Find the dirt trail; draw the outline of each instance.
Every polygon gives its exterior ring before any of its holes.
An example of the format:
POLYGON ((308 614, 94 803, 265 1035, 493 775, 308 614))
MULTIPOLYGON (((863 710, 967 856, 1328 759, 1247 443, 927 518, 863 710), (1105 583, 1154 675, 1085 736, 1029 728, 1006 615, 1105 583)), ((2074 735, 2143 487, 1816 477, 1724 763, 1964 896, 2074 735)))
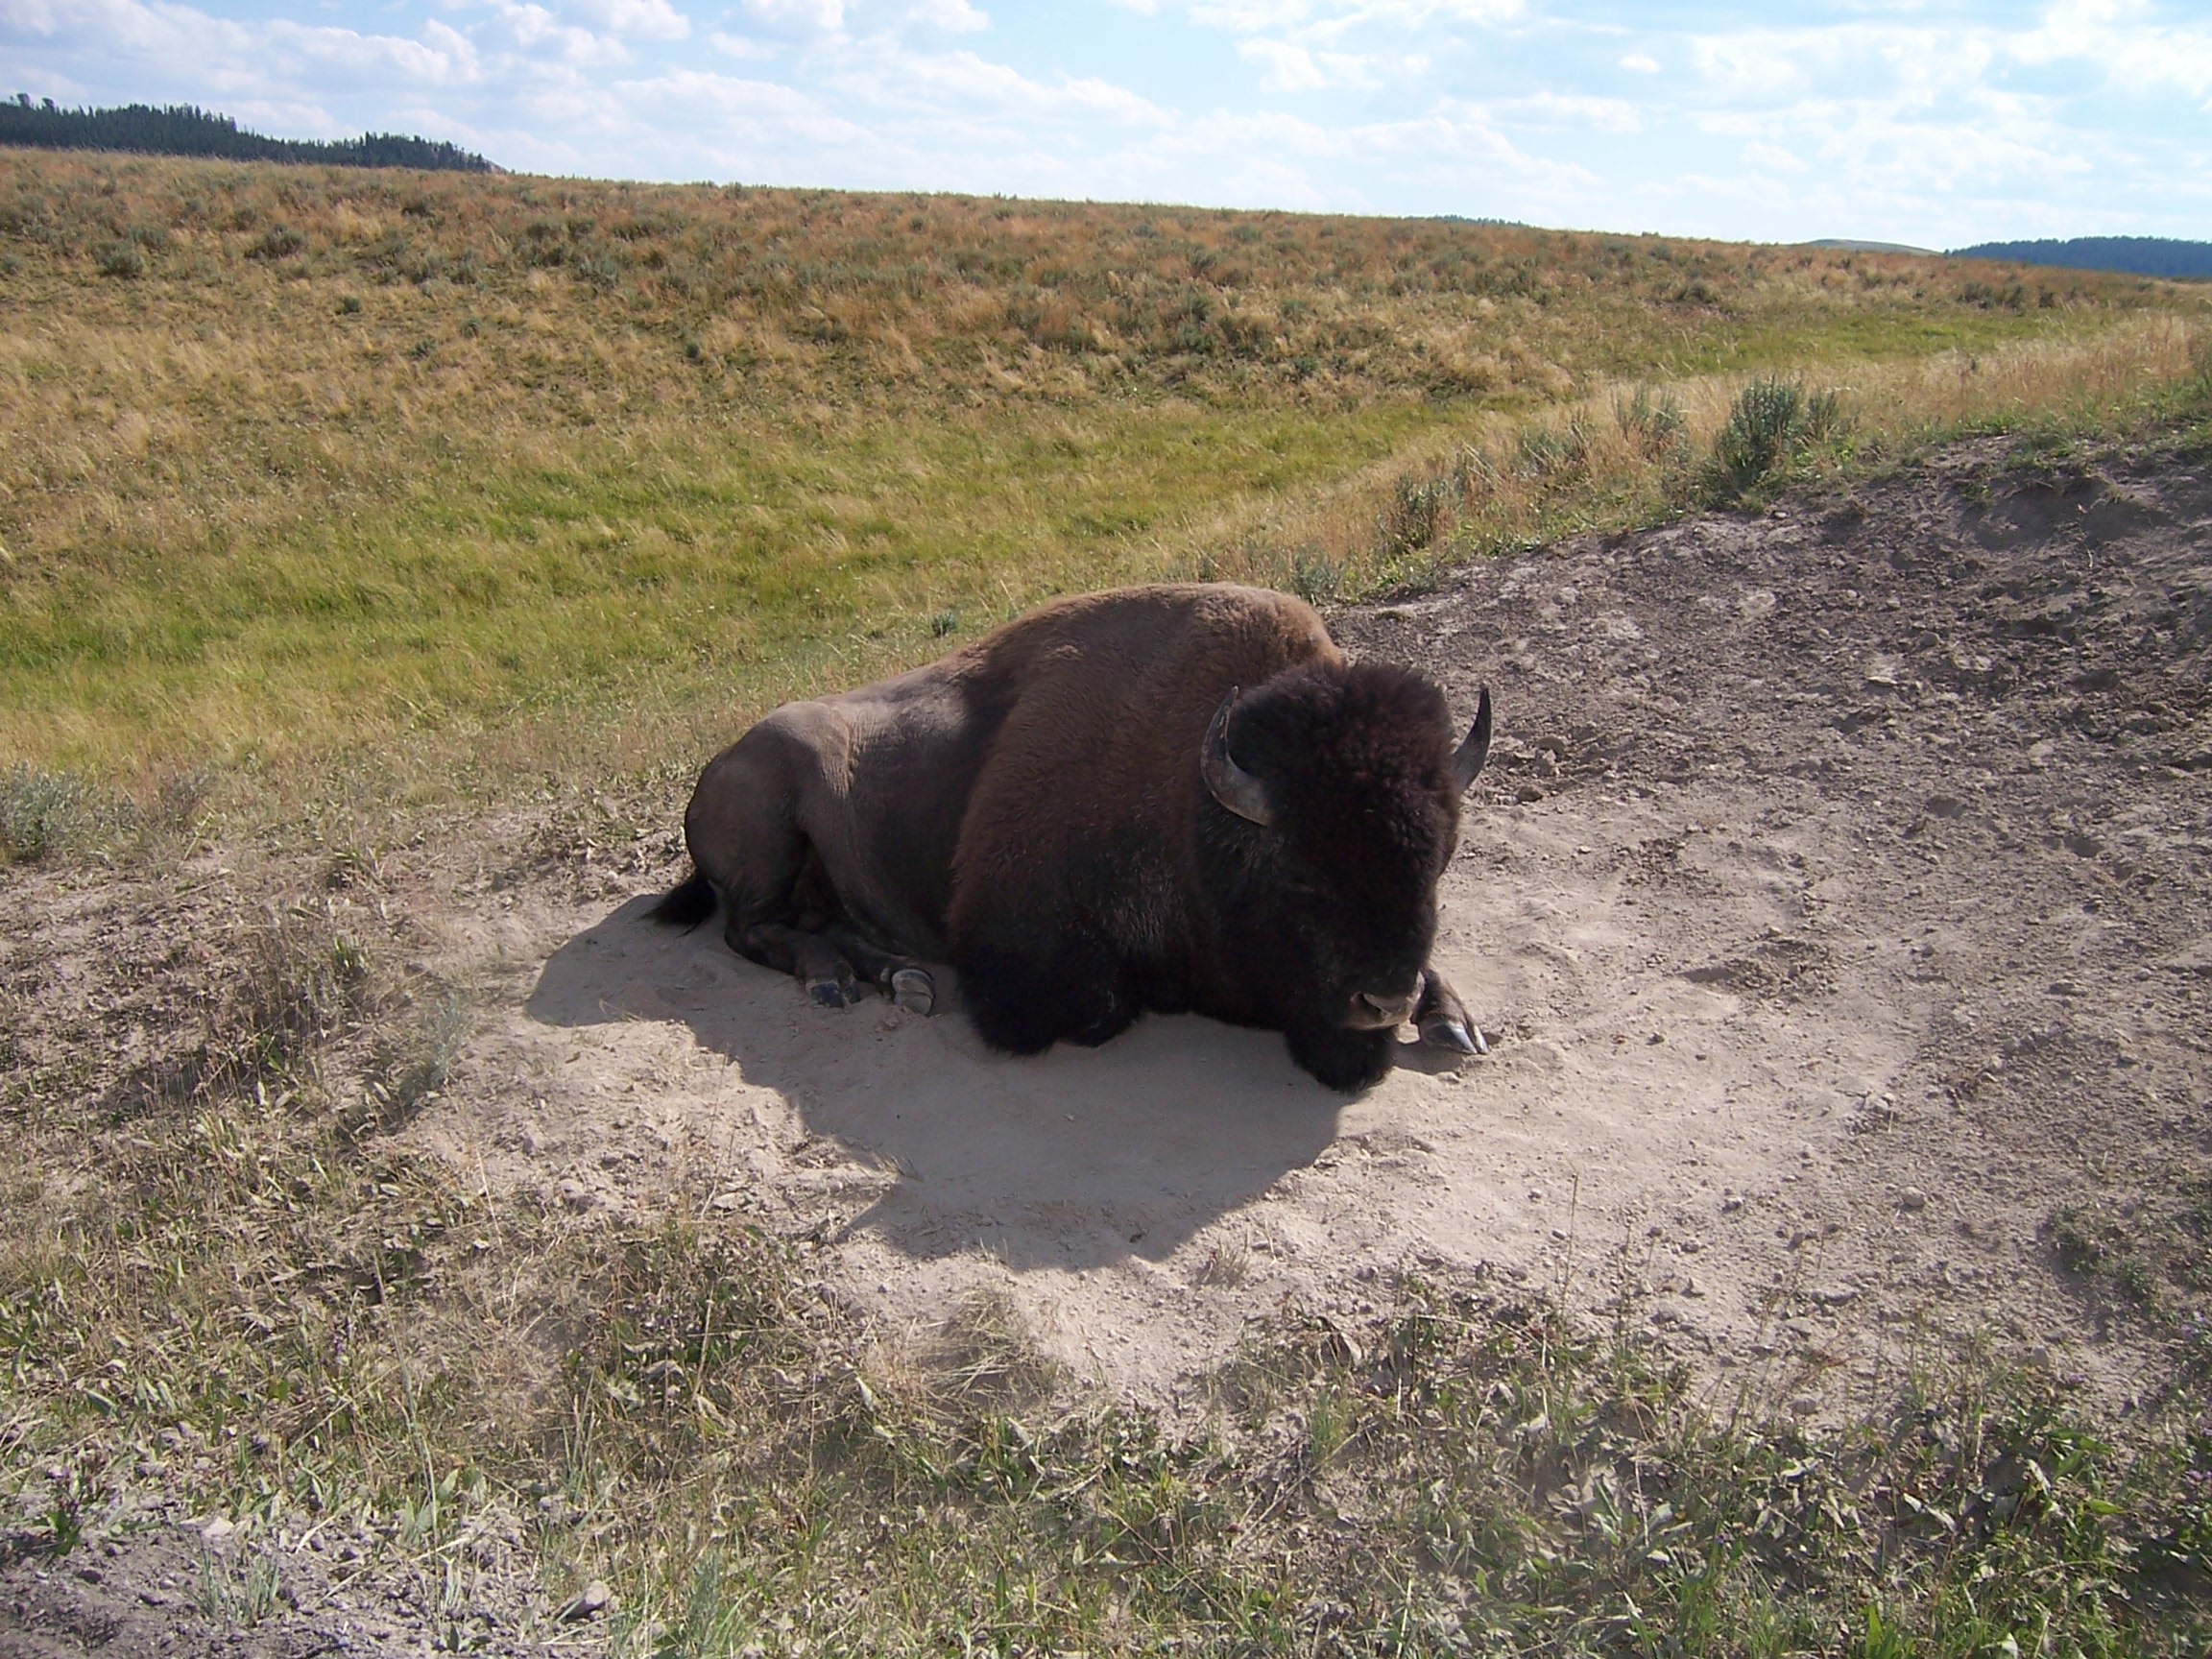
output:
POLYGON ((1469 709, 1479 680, 1498 688, 1503 764, 1475 802, 1445 894, 1439 960, 1498 1043, 1490 1060, 1451 1068, 1421 1052, 1364 1098, 1331 1095, 1291 1068, 1277 1038, 1190 1019, 1153 1020, 1104 1048, 1016 1061, 986 1053, 961 1019, 819 1010, 702 931, 683 938, 646 927, 633 900, 674 867, 447 910, 446 953, 541 965, 477 1040, 465 1077, 418 1134, 506 1183, 551 1183, 575 1204, 652 1207, 680 1187, 823 1244, 831 1280, 891 1325, 935 1320, 974 1286, 1003 1286, 1059 1358, 1116 1392, 1166 1404, 1230 1350, 1245 1321, 1284 1304, 1364 1311, 1395 1272, 1550 1282, 1586 1302, 1619 1297, 1716 1371, 1762 1360, 1805 1410, 1835 1404, 1922 1324, 1988 1329, 2125 1395, 2133 1358, 2056 1262, 2049 1219, 2064 1203, 2140 1181, 2206 1131, 2205 987, 2212 982, 2212 727, 2205 720, 2212 625, 2212 489, 2200 469, 2141 469, 2124 457, 2008 470, 1990 444, 1839 499, 1570 543, 1467 571, 1437 594, 1333 618, 1348 648, 1423 666, 1469 709))

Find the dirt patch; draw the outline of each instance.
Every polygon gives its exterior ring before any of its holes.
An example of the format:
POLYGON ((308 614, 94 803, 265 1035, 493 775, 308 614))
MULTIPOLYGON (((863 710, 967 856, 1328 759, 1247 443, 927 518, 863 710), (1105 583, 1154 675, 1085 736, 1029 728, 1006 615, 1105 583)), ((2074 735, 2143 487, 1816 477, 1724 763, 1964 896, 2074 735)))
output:
POLYGON ((1333 619, 1348 648, 1420 665, 1469 708, 1481 680, 1499 691, 1500 771, 1473 805, 1444 897, 1439 960, 1498 1043, 1489 1062, 1447 1068, 1422 1052, 1364 1098, 1333 1096, 1294 1070, 1274 1036, 1156 1018, 1104 1048, 1019 1061, 988 1054, 959 1018, 917 1021, 879 1004, 826 1013, 701 932, 678 937, 643 926, 637 898, 674 873, 670 836, 496 893, 459 893, 433 922, 447 956, 509 963, 516 984, 419 1135, 499 1183, 548 1183, 575 1206, 652 1207, 681 1185, 823 1247, 847 1292, 891 1324, 932 1321, 974 1286, 1006 1288, 1056 1356, 1116 1392, 1169 1405, 1283 1300, 1359 1310, 1395 1273, 1533 1280, 1630 1309, 1717 1373, 1755 1362, 1832 1406, 1927 1326, 1989 1330, 2126 1396, 2140 1358, 2058 1264, 2045 1229, 2054 1207, 2204 1144, 2212 777, 2206 651, 2212 644, 2211 489, 2200 468, 2127 458, 2012 469, 1985 444, 1843 497, 1559 546, 1465 572, 1445 591, 1333 619))
POLYGON ((436 1649, 501 1655, 543 1652, 545 1636, 559 1631, 565 1650, 595 1649, 581 1605, 563 1625, 562 1609, 533 1603, 518 1526, 481 1528, 458 1561, 470 1592, 467 1610, 449 1604, 452 1561, 395 1563, 382 1539, 354 1522, 241 1529, 224 1519, 183 1517, 159 1504, 111 1513, 79 1547, 58 1557, 35 1534, 0 1535, 0 1659, 56 1659, 91 1652, 112 1659, 173 1659, 177 1655, 226 1653, 255 1659, 396 1659, 436 1649))

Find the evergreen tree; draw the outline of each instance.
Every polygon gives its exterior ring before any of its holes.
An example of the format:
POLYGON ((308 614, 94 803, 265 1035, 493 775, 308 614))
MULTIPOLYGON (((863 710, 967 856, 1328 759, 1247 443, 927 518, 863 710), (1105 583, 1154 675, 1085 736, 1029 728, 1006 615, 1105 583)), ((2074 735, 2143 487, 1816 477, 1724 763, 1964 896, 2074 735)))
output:
POLYGON ((2011 260, 2041 265, 2117 272, 2171 277, 2212 277, 2212 242, 2136 236, 2110 236, 1985 243, 1951 251, 1955 255, 2011 260))
POLYGON ((18 93, 13 102, 0 102, 0 146, 79 149, 330 165, 488 172, 495 170, 487 159, 446 142, 382 132, 330 142, 276 139, 240 129, 232 118, 188 106, 61 109, 50 98, 36 104, 28 94, 18 93))

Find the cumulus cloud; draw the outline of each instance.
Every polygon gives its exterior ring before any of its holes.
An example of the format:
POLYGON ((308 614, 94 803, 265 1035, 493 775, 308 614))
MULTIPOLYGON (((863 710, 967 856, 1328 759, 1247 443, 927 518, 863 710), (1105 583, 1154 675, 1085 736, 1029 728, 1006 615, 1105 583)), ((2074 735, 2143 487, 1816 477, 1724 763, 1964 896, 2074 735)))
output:
POLYGON ((700 176, 1503 216, 1740 234, 1859 234, 1942 245, 2048 227, 2200 234, 2212 196, 2202 113, 2212 95, 2212 22, 2181 0, 2041 0, 2025 15, 1984 0, 1846 0, 1803 22, 1798 12, 1643 12, 1627 27, 1575 0, 411 0, 327 16, 317 0, 0 0, 0 46, 23 89, 83 101, 192 99, 302 135, 401 127, 451 136, 510 164, 646 177, 700 176), (1035 27, 1080 3, 1082 29, 1035 27))
POLYGON ((60 43, 82 53, 167 68, 194 64, 238 92, 248 94, 279 86, 285 77, 337 71, 375 83, 451 86, 478 80, 481 67, 476 48, 466 36, 437 19, 428 20, 418 36, 370 34, 334 26, 301 24, 286 18, 233 20, 177 4, 143 5, 137 0, 0 0, 0 31, 60 43))
POLYGON ((973 33, 988 30, 991 26, 990 16, 966 0, 919 0, 908 8, 906 17, 911 22, 946 33, 973 33))
POLYGON ((789 38, 806 38, 834 36, 842 33, 845 22, 845 0, 741 0, 737 14, 754 32, 789 38))
POLYGON ((651 40, 675 40, 688 37, 691 21, 664 0, 571 0, 565 10, 612 34, 651 40))
POLYGON ((1288 41, 1261 37, 1238 41, 1238 55, 1263 68, 1262 88, 1275 91, 1311 91, 1338 87, 1374 87, 1381 84, 1372 60, 1359 55, 1327 51, 1316 52, 1288 41))

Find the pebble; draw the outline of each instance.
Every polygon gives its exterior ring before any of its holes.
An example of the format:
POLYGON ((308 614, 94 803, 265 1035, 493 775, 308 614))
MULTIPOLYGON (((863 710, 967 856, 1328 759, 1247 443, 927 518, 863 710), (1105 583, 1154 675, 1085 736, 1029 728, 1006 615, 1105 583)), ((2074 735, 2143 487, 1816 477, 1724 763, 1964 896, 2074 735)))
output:
POLYGON ((593 1580, 561 1609, 557 1617, 563 1623, 577 1623, 596 1617, 611 1606, 613 1599, 611 1588, 602 1580, 593 1580))
POLYGON ((1516 800, 1519 804, 1527 805, 1539 803, 1545 799, 1545 792, 1540 788, 1532 784, 1523 786, 1517 791, 1516 800))
POLYGON ((1906 1213, 1918 1214, 1926 1209, 1928 1200, 1925 1192, 1915 1187, 1907 1187, 1898 1194, 1898 1207, 1906 1213))

